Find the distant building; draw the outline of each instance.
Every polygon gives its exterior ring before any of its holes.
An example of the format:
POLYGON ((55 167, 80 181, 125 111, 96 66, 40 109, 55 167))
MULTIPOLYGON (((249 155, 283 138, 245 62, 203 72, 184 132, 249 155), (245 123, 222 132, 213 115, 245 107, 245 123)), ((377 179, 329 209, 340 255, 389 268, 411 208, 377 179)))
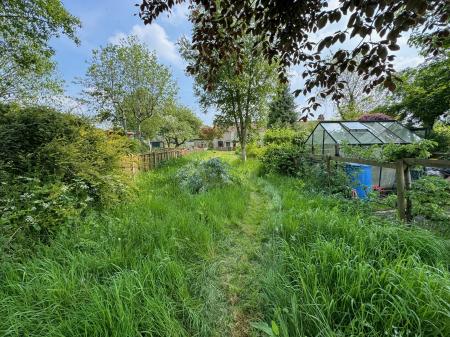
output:
POLYGON ((190 149, 208 149, 208 145, 209 141, 208 140, 198 139, 194 139, 187 141, 184 145, 185 148, 190 149))
POLYGON ((229 127, 221 136, 221 137, 213 139, 212 144, 214 149, 216 150, 231 151, 235 149, 238 142, 238 136, 237 131, 235 127, 229 127))
POLYGON ((151 150, 155 150, 165 148, 165 143, 163 139, 159 137, 156 137, 148 141, 148 143, 150 147, 151 150))

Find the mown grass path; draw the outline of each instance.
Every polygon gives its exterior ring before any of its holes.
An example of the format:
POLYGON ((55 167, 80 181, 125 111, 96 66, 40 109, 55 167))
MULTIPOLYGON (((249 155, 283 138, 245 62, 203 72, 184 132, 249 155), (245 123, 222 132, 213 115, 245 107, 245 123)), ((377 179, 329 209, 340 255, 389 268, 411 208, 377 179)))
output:
MULTIPOLYGON (((247 205, 247 209, 244 217, 240 223, 230 224, 226 230, 227 236, 219 245, 221 253, 216 257, 219 261, 220 269, 219 268, 221 285, 225 292, 228 303, 228 314, 230 315, 229 332, 229 336, 238 337, 250 336, 251 328, 250 323, 259 319, 260 315, 259 309, 260 307, 258 282, 257 278, 259 274, 262 236, 261 231, 261 223, 267 216, 269 209, 268 198, 256 187, 252 188, 247 205)), ((248 181, 245 183, 254 183, 248 181)))

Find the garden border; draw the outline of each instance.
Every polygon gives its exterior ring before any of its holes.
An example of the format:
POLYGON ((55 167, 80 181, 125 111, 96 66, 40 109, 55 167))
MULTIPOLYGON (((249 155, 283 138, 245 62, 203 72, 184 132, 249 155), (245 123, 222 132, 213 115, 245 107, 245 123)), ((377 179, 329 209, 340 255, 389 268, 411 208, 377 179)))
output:
POLYGON ((412 206, 411 201, 408 197, 407 192, 411 187, 411 179, 410 168, 414 166, 418 166, 438 168, 450 168, 450 160, 432 159, 428 159, 406 158, 398 160, 394 162, 372 160, 366 159, 332 156, 309 155, 309 157, 316 160, 325 161, 327 169, 327 174, 331 176, 331 161, 350 163, 356 163, 380 167, 391 168, 396 169, 397 201, 397 205, 398 215, 401 220, 407 222, 412 219, 412 206))

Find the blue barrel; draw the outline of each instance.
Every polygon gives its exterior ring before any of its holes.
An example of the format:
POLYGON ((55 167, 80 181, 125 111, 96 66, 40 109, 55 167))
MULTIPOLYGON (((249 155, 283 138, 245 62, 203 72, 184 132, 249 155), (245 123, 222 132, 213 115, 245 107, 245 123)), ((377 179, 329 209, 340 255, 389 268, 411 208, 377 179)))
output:
POLYGON ((369 193, 372 189, 372 167, 369 165, 355 164, 345 164, 345 171, 350 179, 351 186, 356 192, 357 196, 361 199, 367 199, 369 193))

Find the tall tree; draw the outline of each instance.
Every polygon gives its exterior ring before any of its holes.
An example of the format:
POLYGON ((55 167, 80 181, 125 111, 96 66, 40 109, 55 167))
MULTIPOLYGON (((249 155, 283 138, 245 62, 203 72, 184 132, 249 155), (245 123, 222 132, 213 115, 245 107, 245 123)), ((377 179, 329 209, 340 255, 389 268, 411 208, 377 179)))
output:
POLYGON ((133 36, 120 41, 118 45, 110 44, 103 48, 94 50, 85 78, 81 81, 85 87, 85 96, 88 102, 98 114, 99 119, 103 122, 107 120, 119 125, 125 130, 132 129, 140 136, 143 123, 156 114, 163 111, 165 107, 173 98, 177 90, 176 84, 169 69, 158 62, 156 55, 133 36))
MULTIPOLYGON (((255 55, 252 51, 252 40, 247 36, 246 41, 247 48, 244 55, 236 55, 225 60, 215 73, 214 80, 210 84, 206 84, 208 70, 207 66, 200 68, 195 77, 195 92, 199 98, 201 104, 205 109, 212 107, 218 111, 214 124, 220 127, 225 127, 235 126, 242 152, 242 159, 246 161, 246 147, 251 128, 255 125, 260 124, 267 116, 269 98, 276 86, 276 76, 275 65, 268 64, 261 55, 255 55), (236 72, 238 66, 241 70, 236 72), (209 90, 204 90, 206 85, 209 90)), ((189 64, 188 66, 192 66, 196 63, 198 55, 197 51, 193 49, 187 40, 183 38, 180 42, 180 50, 182 55, 189 64)))
POLYGON ((159 133, 164 139, 169 147, 172 143, 176 147, 183 145, 187 141, 198 136, 202 122, 189 108, 173 103, 169 104, 164 114, 161 118, 162 120, 162 124, 160 128, 159 133))
POLYGON ((51 60, 43 59, 28 68, 21 68, 14 64, 11 59, 5 59, 0 57, 0 101, 7 103, 16 102, 25 105, 49 105, 53 106, 54 100, 54 96, 63 94, 63 81, 58 78, 55 71, 55 64, 51 60))
POLYGON ((450 57, 427 63, 415 69, 409 69, 404 71, 398 84, 397 88, 392 95, 391 103, 379 109, 390 114, 395 115, 412 123, 417 122, 422 123, 424 127, 431 129, 438 119, 447 115, 450 111, 450 57))
MULTIPOLYGON (((440 54, 450 33, 449 17, 450 7, 447 0, 425 0, 371 1, 339 0, 334 8, 327 8, 330 1, 318 0, 292 1, 262 0, 189 0, 193 13, 191 19, 195 25, 192 37, 193 48, 200 54, 196 62, 188 68, 190 72, 197 72, 207 65, 208 71, 205 86, 214 80, 217 69, 221 67, 222 61, 231 55, 245 55, 242 37, 251 33, 256 37, 255 45, 261 46, 264 56, 270 60, 279 60, 284 74, 290 66, 299 64, 305 67, 303 75, 306 79, 304 87, 295 91, 308 96, 317 87, 321 88, 318 96, 329 97, 337 102, 342 96, 343 82, 339 80, 339 74, 346 70, 355 71, 361 76, 371 80, 365 87, 366 92, 381 84, 391 90, 395 89, 394 78, 393 53, 399 49, 398 39, 407 32, 416 29, 429 36, 423 42, 428 54, 440 54), (352 49, 347 49, 342 45, 338 46, 332 57, 332 61, 322 57, 321 51, 343 43, 348 39, 357 40, 352 49), (323 29, 324 37, 317 43, 313 40, 316 32, 323 29), (345 23, 332 26, 337 22, 345 23)), ((146 24, 150 24, 162 13, 172 10, 174 6, 188 0, 141 0, 140 17, 146 24)), ((309 99, 310 108, 317 109, 319 104, 314 96, 309 99)))
POLYGON ((270 106, 267 123, 268 127, 272 127, 277 126, 284 127, 292 125, 298 120, 298 114, 296 110, 295 97, 291 93, 288 85, 281 85, 275 98, 270 104, 270 106))
POLYGON ((80 21, 66 10, 60 0, 48 0, 44 1, 28 0, 1 0, 0 5, 0 101, 18 101, 22 103, 39 102, 46 93, 52 94, 61 92, 61 83, 54 75, 55 65, 51 58, 54 53, 48 42, 53 38, 64 34, 78 44, 79 40, 76 36, 76 30, 80 25, 80 21))
POLYGON ((339 75, 339 81, 344 84, 341 90, 342 95, 340 99, 334 102, 338 115, 344 120, 353 120, 357 119, 362 115, 371 111, 377 106, 381 104, 386 96, 386 90, 379 87, 368 93, 365 90, 366 86, 370 83, 370 79, 362 77, 356 72, 351 72, 347 70, 339 75))

